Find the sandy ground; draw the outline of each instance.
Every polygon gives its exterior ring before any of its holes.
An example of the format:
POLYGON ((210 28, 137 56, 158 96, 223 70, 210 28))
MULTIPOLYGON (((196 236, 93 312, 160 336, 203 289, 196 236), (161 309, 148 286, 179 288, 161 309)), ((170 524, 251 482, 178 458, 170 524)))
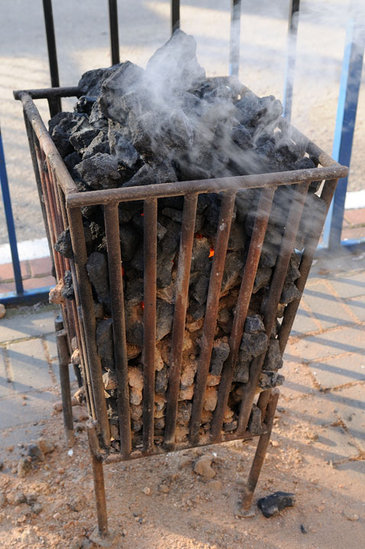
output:
MULTIPOLYGON (((344 432, 344 424, 338 418, 336 406, 330 401, 319 404, 310 397, 311 380, 307 371, 287 365, 284 372, 287 377, 274 423, 274 431, 255 497, 261 497, 277 490, 293 492, 296 498, 295 506, 282 511, 280 515, 266 519, 257 508, 254 518, 244 519, 236 517, 237 506, 254 450, 254 442, 244 444, 239 441, 118 464, 109 464, 104 467, 108 499, 110 535, 107 546, 128 549, 230 549, 234 547, 249 549, 279 549, 308 548, 325 549, 360 548, 364 537, 364 491, 358 489, 363 481, 363 456, 354 443, 350 460, 346 447, 339 442, 344 432), (193 471, 195 461, 202 454, 211 455, 216 476, 208 481, 193 471), (296 390, 300 386, 303 393, 298 403, 296 390)), ((62 422, 59 413, 42 423, 42 436, 56 447, 24 479, 16 475, 17 463, 22 452, 21 444, 8 446, 5 456, 0 482, 0 547, 78 549, 100 546, 95 531, 96 523, 91 470, 83 421, 78 423, 77 442, 71 457, 63 441, 62 422)))
MULTIPOLYGON (((24 240, 45 236, 26 138, 20 104, 12 99, 12 89, 42 88, 50 85, 42 6, 41 2, 29 2, 25 0, 15 0, 3 3, 1 14, 2 28, 0 39, 0 118, 18 238, 24 240)), ((293 123, 326 151, 331 152, 334 129, 349 1, 306 0, 302 5, 297 51, 297 67, 294 90, 293 123)), ((242 3, 240 80, 260 95, 273 94, 282 98, 286 58, 287 0, 272 2, 261 0, 242 3)), ((75 85, 84 71, 110 64, 107 10, 107 4, 96 0, 77 2, 64 0, 53 4, 61 85, 75 85)), ((188 1, 181 3, 181 27, 194 36, 198 44, 198 56, 208 75, 223 75, 228 73, 230 3, 216 0, 188 1)), ((169 1, 136 0, 132 3, 119 3, 119 28, 121 60, 129 59, 144 66, 151 54, 168 39, 170 30, 169 13, 169 1)), ((359 103, 349 190, 364 189, 361 167, 365 136, 364 126, 365 96, 362 85, 359 103)), ((2 203, 0 209, 0 244, 7 240, 2 203)), ((39 102, 42 115, 47 121, 47 108, 39 102)))

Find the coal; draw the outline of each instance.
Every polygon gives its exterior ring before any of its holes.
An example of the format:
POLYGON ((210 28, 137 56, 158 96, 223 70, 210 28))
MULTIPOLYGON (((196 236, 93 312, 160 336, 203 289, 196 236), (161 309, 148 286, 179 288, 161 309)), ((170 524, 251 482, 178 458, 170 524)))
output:
MULTIPOLYGON (((49 122, 50 133, 74 180, 79 192, 170 183, 182 181, 296 169, 316 168, 318 161, 305 154, 305 144, 293 139, 282 120, 282 105, 274 96, 259 97, 245 89, 236 78, 207 78, 197 59, 195 39, 178 30, 150 59, 145 70, 128 60, 109 68, 87 71, 78 83, 82 94, 73 113, 60 113, 49 122)), ((275 194, 240 346, 223 427, 225 432, 235 432, 241 402, 249 381, 252 362, 260 356, 264 359, 257 392, 280 385, 284 378, 277 373, 282 364, 276 323, 270 335, 266 333, 262 315, 277 262, 290 206, 298 198, 289 187, 278 187, 275 194)), ((177 442, 186 442, 201 348, 205 315, 221 207, 221 194, 199 194, 195 223, 179 393, 177 442)), ((142 425, 144 317, 144 242, 145 220, 142 201, 120 203, 118 208, 131 409, 131 422, 134 448, 140 443, 142 425)), ((155 443, 160 445, 163 435, 170 372, 172 336, 184 201, 181 196, 158 199, 157 228, 157 303, 155 363, 155 443)), ((230 351, 229 341, 250 241, 256 219, 260 190, 252 189, 237 193, 229 238, 201 423, 201 434, 207 435, 217 401, 217 391, 230 351)), ((107 397, 107 406, 115 449, 119 445, 117 397, 107 251, 103 207, 90 206, 81 209, 87 252, 86 270, 92 289, 96 321, 96 340, 107 397)), ((287 304, 301 297, 297 285, 304 241, 298 236, 288 269, 276 316, 281 318, 287 304)), ((324 215, 325 203, 314 193, 314 185, 306 199, 299 232, 311 233, 312 216, 324 215)), ((58 238, 55 249, 66 257, 73 258, 70 234, 67 228, 58 238)), ((261 410, 254 404, 248 427, 252 434, 261 434, 261 410)), ((73 287, 71 274, 66 272, 63 287, 64 298, 73 298, 73 287)))
POLYGON ((287 507, 292 507, 295 503, 295 494, 281 491, 277 491, 272 494, 265 497, 261 498, 256 502, 258 507, 266 518, 269 518, 277 514, 281 511, 287 507))
POLYGON ((73 257, 73 253, 70 233, 69 229, 64 230, 66 231, 61 232, 55 244, 54 245, 54 249, 62 255, 67 258, 72 259, 73 257))

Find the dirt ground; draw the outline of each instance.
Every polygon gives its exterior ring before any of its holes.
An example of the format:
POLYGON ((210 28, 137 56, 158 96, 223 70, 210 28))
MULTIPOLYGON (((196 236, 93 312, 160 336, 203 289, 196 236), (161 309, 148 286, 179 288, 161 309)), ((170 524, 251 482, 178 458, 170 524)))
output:
MULTIPOLYGON (((229 549, 233 547, 276 549, 311 548, 325 549, 358 548, 362 546, 365 532, 364 523, 365 493, 359 487, 363 481, 363 456, 354 442, 350 458, 338 455, 338 445, 332 450, 327 437, 339 439, 345 428, 334 405, 329 402, 319 408, 317 400, 311 398, 309 374, 305 370, 286 366, 284 373, 287 377, 274 422, 274 431, 254 500, 278 490, 294 492, 296 504, 271 518, 265 518, 256 507, 254 518, 237 518, 237 508, 256 442, 243 443, 239 441, 104 466, 106 484, 110 534, 106 546, 130 549, 189 549, 229 549), (208 480, 194 473, 194 464, 200 455, 211 455, 215 477, 208 480), (306 387, 299 400, 293 387, 306 387)), ((56 448, 22 478, 17 473, 17 465, 23 450, 21 444, 8 447, 3 460, 0 478, 0 546, 4 548, 89 548, 103 546, 95 535, 96 518, 92 478, 84 421, 77 422, 77 440, 71 456, 64 442, 61 413, 56 413, 42 424, 42 436, 56 448)))

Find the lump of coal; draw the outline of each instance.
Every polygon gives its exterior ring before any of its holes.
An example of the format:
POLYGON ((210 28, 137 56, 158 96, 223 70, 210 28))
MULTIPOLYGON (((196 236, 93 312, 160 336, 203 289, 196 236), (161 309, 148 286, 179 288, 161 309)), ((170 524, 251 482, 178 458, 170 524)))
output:
POLYGON ((91 189, 95 190, 105 188, 105 189, 117 187, 120 180, 120 176, 118 170, 118 163, 115 157, 104 153, 97 153, 91 157, 84 160, 73 168, 78 175, 91 189))
POLYGON ((226 361, 228 357, 230 352, 230 348, 228 342, 224 340, 215 340, 213 346, 210 367, 210 374, 217 376, 221 375, 222 370, 224 362, 226 361))
POLYGON ((114 370, 115 366, 114 365, 113 338, 113 332, 112 330, 113 322, 111 318, 100 320, 97 324, 96 335, 96 339, 98 351, 102 362, 103 367, 108 370, 114 370))
POLYGON ((295 494, 279 491, 278 491, 270 495, 259 499, 257 502, 258 507, 266 518, 269 518, 277 514, 281 511, 287 507, 294 506, 295 502, 295 494))
POLYGON ((146 68, 147 79, 151 79, 154 83, 159 76, 159 88, 163 94, 166 89, 181 90, 189 90, 202 81, 205 77, 205 71, 199 64, 196 58, 196 43, 193 37, 186 34, 178 29, 165 44, 155 52, 148 62, 146 68))
POLYGON ((67 229, 61 233, 57 239, 56 243, 54 245, 54 249, 62 255, 67 258, 72 259, 73 257, 73 253, 70 233, 69 229, 67 229))
POLYGON ((263 367, 264 370, 272 371, 276 371, 281 368, 283 364, 282 355, 280 350, 279 339, 270 339, 269 346, 266 354, 265 361, 263 367))
POLYGON ((65 271, 64 278, 64 284, 63 288, 61 292, 63 297, 70 300, 76 299, 75 298, 73 283, 72 276, 70 271, 65 271))
POLYGON ((268 338, 265 332, 259 332, 257 333, 244 333, 241 343, 240 350, 240 361, 245 362, 250 360, 258 356, 266 351, 268 342, 268 338))
POLYGON ((97 252, 92 252, 89 257, 86 265, 86 269, 90 280, 93 286, 99 301, 109 306, 110 302, 107 259, 104 254, 97 252))

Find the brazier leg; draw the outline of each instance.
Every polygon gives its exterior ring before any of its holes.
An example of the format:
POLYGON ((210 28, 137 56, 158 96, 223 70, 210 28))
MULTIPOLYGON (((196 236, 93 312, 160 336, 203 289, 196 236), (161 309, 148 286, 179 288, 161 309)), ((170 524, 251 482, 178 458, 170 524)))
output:
POLYGON ((67 338, 66 330, 59 330, 56 335, 59 363, 59 367, 61 391, 62 400, 63 416, 64 425, 66 440, 69 447, 72 447, 74 443, 74 436, 73 423, 72 408, 71 395, 69 371, 69 363, 70 359, 67 338))
POLYGON ((107 536, 108 532, 106 500, 105 491, 102 457, 95 427, 95 423, 90 421, 87 425, 88 440, 93 472, 94 488, 96 504, 99 536, 103 537, 107 536))
POLYGON ((260 436, 254 458, 249 475, 243 500, 242 507, 242 511, 248 511, 251 505, 254 493, 266 454, 267 449, 270 439, 274 417, 278 400, 280 394, 278 389, 274 389, 270 397, 267 407, 265 420, 267 432, 260 436))

